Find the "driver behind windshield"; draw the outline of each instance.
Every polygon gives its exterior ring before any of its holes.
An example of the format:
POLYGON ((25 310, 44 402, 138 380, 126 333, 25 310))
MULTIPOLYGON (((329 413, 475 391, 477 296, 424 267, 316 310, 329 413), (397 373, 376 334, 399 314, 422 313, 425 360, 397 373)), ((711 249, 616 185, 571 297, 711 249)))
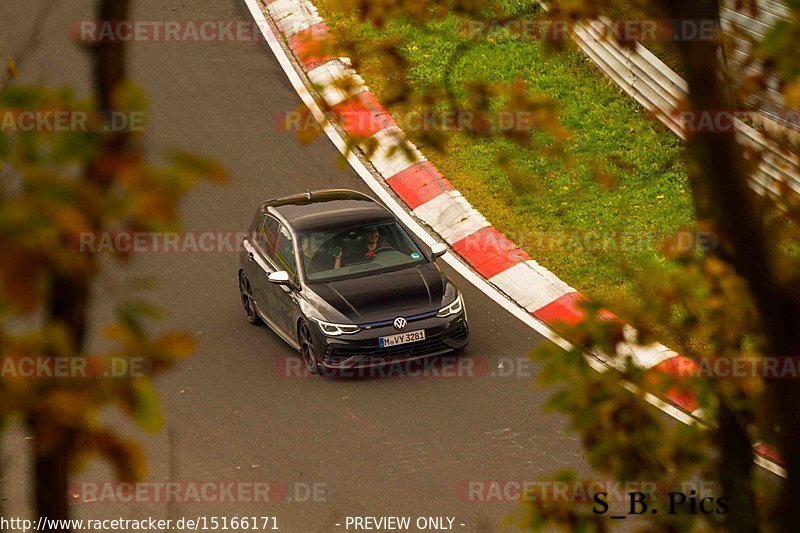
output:
MULTIPOLYGON (((345 265, 369 262, 373 260, 377 251, 383 246, 381 242, 381 236, 378 228, 373 226, 366 228, 356 248, 348 249, 345 265)), ((343 259, 343 251, 341 247, 335 247, 333 250, 334 264, 334 268, 341 268, 343 259)))

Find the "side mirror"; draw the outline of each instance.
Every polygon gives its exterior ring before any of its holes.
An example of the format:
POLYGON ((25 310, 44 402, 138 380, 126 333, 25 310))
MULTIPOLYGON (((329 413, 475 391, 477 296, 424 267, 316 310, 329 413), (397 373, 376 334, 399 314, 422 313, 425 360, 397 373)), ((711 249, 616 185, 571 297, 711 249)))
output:
POLYGON ((432 256, 434 260, 444 255, 448 250, 447 246, 442 243, 437 242, 432 244, 430 248, 432 256))
POLYGON ((268 275, 268 280, 272 283, 276 284, 281 285, 291 286, 292 284, 288 272, 284 271, 276 271, 268 275))

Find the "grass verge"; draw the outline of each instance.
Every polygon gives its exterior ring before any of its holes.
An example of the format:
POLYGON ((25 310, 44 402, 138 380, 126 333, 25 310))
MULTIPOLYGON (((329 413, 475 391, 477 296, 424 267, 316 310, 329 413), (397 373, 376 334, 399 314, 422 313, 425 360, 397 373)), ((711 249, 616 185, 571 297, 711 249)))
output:
MULTIPOLYGON (((554 54, 537 41, 485 41, 473 43, 463 54, 453 55, 464 40, 463 23, 451 16, 425 26, 394 21, 379 29, 333 9, 331 0, 315 1, 335 36, 355 43, 359 72, 382 102, 391 95, 396 79, 381 66, 382 57, 368 53, 369 44, 385 38, 401 39, 403 55, 411 63, 410 80, 415 89, 441 84, 443 72, 449 67, 456 90, 471 79, 495 83, 513 83, 518 77, 526 81, 529 90, 557 101, 561 122, 571 133, 564 158, 545 156, 541 148, 552 141, 545 134, 534 137, 538 145, 526 150, 503 138, 477 138, 455 132, 443 152, 427 148, 417 131, 406 129, 411 138, 464 196, 496 226, 523 247, 532 257, 589 297, 611 307, 618 298, 638 298, 631 274, 653 264, 664 270, 672 267, 659 253, 660 242, 669 233, 692 222, 691 199, 680 140, 650 117, 576 49, 554 54), (497 155, 513 151, 521 169, 533 176, 533 188, 515 187, 515 179, 497 164, 497 155), (621 178, 611 189, 596 178, 609 170, 621 178), (622 246, 613 241, 620 233, 628 237, 622 246)), ((402 104, 388 107, 397 117, 414 110, 402 104)), ((529 9, 529 2, 513 1, 514 9, 529 9)))

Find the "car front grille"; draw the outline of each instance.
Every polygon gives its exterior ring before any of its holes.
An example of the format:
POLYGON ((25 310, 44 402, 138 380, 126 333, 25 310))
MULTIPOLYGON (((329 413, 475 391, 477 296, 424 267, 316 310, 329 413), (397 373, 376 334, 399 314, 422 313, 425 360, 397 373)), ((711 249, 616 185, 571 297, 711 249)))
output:
MULTIPOLYGON (((410 324, 417 321, 430 318, 436 316, 439 310, 437 310, 427 312, 408 316, 404 316, 408 323, 410 324)), ((366 329, 379 327, 392 325, 394 320, 395 319, 385 320, 376 322, 357 324, 361 327, 366 329)))

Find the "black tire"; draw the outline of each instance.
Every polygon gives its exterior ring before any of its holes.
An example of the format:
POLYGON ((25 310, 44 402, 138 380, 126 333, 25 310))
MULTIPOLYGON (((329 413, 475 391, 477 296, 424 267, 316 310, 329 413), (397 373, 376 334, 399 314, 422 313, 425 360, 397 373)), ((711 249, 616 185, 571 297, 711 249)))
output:
POLYGON ((263 323, 256 311, 251 288, 249 281, 243 272, 239 274, 239 285, 240 297, 246 316, 248 323, 255 325, 260 325, 263 323))
POLYGON ((313 336, 311 333, 309 324, 305 319, 301 319, 298 325, 298 342, 300 345, 300 355, 309 373, 314 374, 320 374, 322 369, 317 360, 317 353, 314 345, 313 336))

